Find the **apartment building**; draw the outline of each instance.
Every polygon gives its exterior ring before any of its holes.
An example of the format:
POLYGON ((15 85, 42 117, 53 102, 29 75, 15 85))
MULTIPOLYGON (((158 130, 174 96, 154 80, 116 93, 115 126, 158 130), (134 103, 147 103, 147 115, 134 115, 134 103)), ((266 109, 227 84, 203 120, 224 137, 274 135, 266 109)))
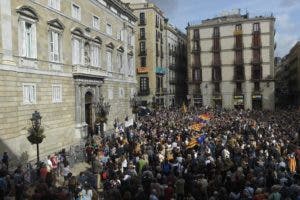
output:
POLYGON ((274 110, 274 92, 275 88, 274 79, 274 37, 275 33, 274 26, 275 18, 272 16, 265 16, 249 17, 249 14, 242 15, 239 10, 211 19, 204 20, 199 24, 189 24, 187 28, 188 46, 188 69, 189 91, 189 97, 191 105, 196 106, 207 106, 228 108, 249 109, 263 109, 274 110))
POLYGON ((130 99, 136 91, 135 56, 135 47, 134 34, 136 18, 129 7, 117 0, 72 0, 68 1, 60 0, 0 0, 0 7, 0 141, 0 152, 8 151, 10 155, 19 156, 25 153, 32 159, 35 155, 35 148, 27 140, 27 130, 31 125, 30 117, 35 110, 40 111, 42 118, 42 125, 45 129, 46 138, 40 146, 41 155, 53 152, 76 142, 94 130, 95 120, 95 107, 101 96, 111 105, 105 130, 112 129, 115 118, 122 122, 128 115, 129 119, 133 117, 130 106, 130 99))
POLYGON ((166 78, 167 79, 166 86, 168 93, 169 97, 166 103, 166 107, 171 107, 177 105, 181 105, 186 100, 187 92, 187 81, 186 44, 186 35, 169 23, 168 24, 167 19, 165 24, 166 44, 166 64, 168 71, 166 78))
POLYGON ((300 105, 300 42, 297 42, 291 49, 287 55, 282 58, 280 63, 276 71, 276 92, 277 103, 279 107, 295 106, 299 107, 300 105))
POLYGON ((133 11, 139 21, 138 20, 136 31, 136 60, 138 88, 138 92, 137 92, 141 105, 147 105, 155 103, 155 105, 166 106, 168 101, 168 91, 166 85, 167 81, 166 78, 167 74, 165 45, 164 22, 165 18, 163 13, 156 5, 145 0, 122 0, 126 2, 133 11))

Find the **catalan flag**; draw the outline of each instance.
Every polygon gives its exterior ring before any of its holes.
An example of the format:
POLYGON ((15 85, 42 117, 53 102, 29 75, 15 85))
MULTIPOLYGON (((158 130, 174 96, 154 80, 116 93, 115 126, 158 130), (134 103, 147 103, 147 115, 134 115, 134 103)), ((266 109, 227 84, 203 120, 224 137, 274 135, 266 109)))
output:
POLYGON ((191 130, 196 131, 200 131, 204 126, 204 124, 200 123, 195 123, 191 125, 190 128, 191 130))
POLYGON ((187 108, 185 104, 186 103, 183 103, 182 108, 182 112, 185 113, 187 112, 187 108))

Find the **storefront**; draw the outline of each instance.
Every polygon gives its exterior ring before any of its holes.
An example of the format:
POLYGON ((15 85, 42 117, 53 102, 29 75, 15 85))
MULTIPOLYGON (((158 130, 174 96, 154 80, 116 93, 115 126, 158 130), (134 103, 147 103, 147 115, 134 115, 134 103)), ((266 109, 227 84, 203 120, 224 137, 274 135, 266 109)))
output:
POLYGON ((235 95, 234 98, 234 108, 237 109, 244 109, 244 95, 235 95))
POLYGON ((252 109, 255 110, 261 110, 262 108, 262 95, 253 95, 252 98, 252 109))

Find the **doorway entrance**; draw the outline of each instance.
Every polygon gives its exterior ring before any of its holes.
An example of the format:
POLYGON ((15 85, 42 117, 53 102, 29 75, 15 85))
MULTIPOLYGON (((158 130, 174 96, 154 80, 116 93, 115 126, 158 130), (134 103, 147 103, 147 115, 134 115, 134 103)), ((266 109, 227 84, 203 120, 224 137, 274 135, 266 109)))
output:
POLYGON ((253 95, 252 98, 252 108, 255 110, 262 110, 262 95, 253 95))
POLYGON ((85 95, 85 118, 87 126, 88 134, 88 135, 92 135, 94 131, 93 120, 92 102, 93 96, 91 92, 87 92, 85 95))

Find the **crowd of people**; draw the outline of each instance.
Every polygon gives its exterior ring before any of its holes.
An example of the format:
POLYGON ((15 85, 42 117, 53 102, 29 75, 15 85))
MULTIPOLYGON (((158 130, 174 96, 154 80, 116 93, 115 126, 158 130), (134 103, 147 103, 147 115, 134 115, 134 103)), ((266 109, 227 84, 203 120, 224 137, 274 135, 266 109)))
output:
POLYGON ((95 152, 95 161, 100 169, 106 199, 148 199, 152 200, 191 199, 219 200, 223 199, 238 200, 236 199, 258 200, 269 199, 273 200, 288 199, 300 199, 300 189, 299 164, 300 154, 298 142, 300 112, 279 111, 275 113, 267 111, 249 111, 200 109, 183 112, 176 110, 158 110, 150 115, 142 118, 132 128, 116 132, 112 139, 103 141, 95 152), (191 125, 196 122, 194 118, 202 114, 211 116, 206 125, 199 131, 191 130, 191 125), (204 136, 202 141, 195 145, 190 145, 194 138, 204 136))
MULTIPOLYGON (((147 116, 138 118, 132 127, 125 127, 121 124, 116 124, 116 130, 110 137, 95 136, 87 141, 85 146, 86 160, 91 166, 91 172, 83 172, 76 178, 72 173, 64 152, 49 156, 39 170, 39 181, 29 199, 76 199, 84 200, 97 199, 101 196, 108 200, 169 200, 173 199, 202 200, 300 200, 300 160, 299 135, 300 111, 279 111, 217 110, 206 108, 184 110, 176 109, 158 109, 147 116), (195 130, 192 125, 199 122, 197 117, 204 114, 210 117, 201 126, 200 130, 195 130), (58 175, 63 177, 63 182, 58 187, 57 180, 58 175), (92 173, 92 179, 89 178, 88 173, 92 173)), ((11 179, 5 170, 8 165, 6 154, 3 158, 3 166, 0 172, 0 199, 6 195, 9 190, 11 179)), ((13 175, 15 194, 23 194, 18 199, 23 199, 24 182, 21 168, 17 168, 13 175)))

